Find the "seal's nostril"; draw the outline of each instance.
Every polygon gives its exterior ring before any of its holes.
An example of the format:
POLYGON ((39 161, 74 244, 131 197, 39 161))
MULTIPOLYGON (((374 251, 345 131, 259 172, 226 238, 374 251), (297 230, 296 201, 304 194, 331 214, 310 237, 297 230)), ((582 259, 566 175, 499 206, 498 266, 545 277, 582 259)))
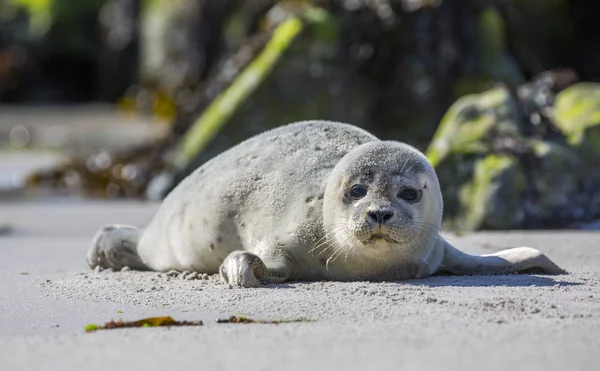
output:
POLYGON ((367 214, 370 219, 375 222, 379 222, 379 217, 377 213, 373 212, 368 212, 367 214))
POLYGON ((367 214, 369 218, 373 221, 377 223, 384 223, 391 219, 393 217, 393 213, 389 211, 377 211, 375 212, 368 212, 367 214))

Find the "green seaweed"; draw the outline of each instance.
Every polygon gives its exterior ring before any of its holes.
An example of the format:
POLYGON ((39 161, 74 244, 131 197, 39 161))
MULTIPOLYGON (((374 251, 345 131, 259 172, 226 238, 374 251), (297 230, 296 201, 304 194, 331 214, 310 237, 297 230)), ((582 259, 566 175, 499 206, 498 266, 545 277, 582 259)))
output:
POLYGON ((177 321, 169 316, 164 317, 154 317, 142 319, 137 321, 125 322, 121 320, 117 321, 112 320, 102 325, 89 324, 83 328, 87 332, 91 332, 99 330, 105 330, 122 328, 137 327, 147 328, 150 327, 160 327, 183 326, 203 326, 203 321, 177 321))
POLYGON ((85 326, 84 329, 87 332, 91 332, 95 331, 99 329, 99 326, 95 324, 89 324, 85 326))
POLYGON ((193 124, 181 140, 178 151, 175 165, 182 168, 188 164, 218 132, 237 109, 267 76, 281 56, 304 27, 301 21, 298 17, 290 17, 277 26, 271 39, 263 50, 246 68, 223 93, 214 99, 208 107, 193 124))

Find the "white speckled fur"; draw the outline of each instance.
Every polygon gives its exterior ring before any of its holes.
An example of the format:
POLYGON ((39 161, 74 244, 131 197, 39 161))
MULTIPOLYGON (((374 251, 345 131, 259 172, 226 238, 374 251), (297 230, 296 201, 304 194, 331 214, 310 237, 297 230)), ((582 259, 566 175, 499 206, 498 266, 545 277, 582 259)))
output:
POLYGON ((439 236, 443 205, 436 174, 424 155, 412 147, 399 142, 382 141, 363 130, 347 124, 319 121, 309 121, 291 124, 257 135, 222 153, 193 172, 167 196, 150 225, 133 237, 130 228, 124 232, 118 227, 105 228, 98 233, 88 254, 88 264, 116 268, 127 265, 139 269, 146 268, 159 271, 174 269, 220 274, 225 282, 245 287, 256 286, 263 282, 280 282, 288 280, 395 280, 428 276, 436 273, 469 274, 511 273, 535 269, 548 273, 559 273, 563 271, 537 250, 529 248, 508 249, 493 255, 477 257, 460 252, 439 236), (394 216, 387 222, 379 225, 365 216, 369 211, 389 210, 394 216), (406 186, 419 190, 421 197, 415 204, 396 197, 406 186), (367 196, 353 201, 348 195, 350 187, 360 182, 368 188, 367 196), (122 244, 137 244, 138 257, 119 253, 122 244), (370 239, 375 232, 390 237, 370 239))

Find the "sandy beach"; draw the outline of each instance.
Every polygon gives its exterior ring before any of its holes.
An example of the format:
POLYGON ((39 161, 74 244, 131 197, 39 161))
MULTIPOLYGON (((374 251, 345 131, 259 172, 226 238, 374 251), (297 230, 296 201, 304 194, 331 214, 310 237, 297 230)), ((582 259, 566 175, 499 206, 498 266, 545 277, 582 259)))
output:
POLYGON ((600 361, 600 233, 578 231, 477 233, 462 236, 444 235, 463 250, 473 253, 486 253, 508 246, 533 246, 543 250, 571 274, 556 276, 521 275, 476 277, 440 277, 402 282, 373 283, 295 282, 252 289, 230 289, 213 276, 207 279, 187 280, 166 277, 153 272, 94 272, 87 268, 84 258, 91 238, 98 227, 106 223, 126 223, 142 226, 150 220, 158 205, 132 202, 54 202, 50 203, 5 203, 1 206, 0 223, 12 226, 0 238, 0 363, 1 370, 105 370, 110 368, 132 370, 191 368, 211 370, 283 370, 331 369, 340 370, 388 369, 501 370, 515 368, 533 370, 594 370, 600 361), (126 321, 167 314, 178 320, 203 320, 204 327, 118 329, 85 334, 84 325, 122 319, 126 321), (241 314, 258 319, 290 319, 305 317, 316 322, 273 325, 259 324, 216 324, 215 319, 241 314))

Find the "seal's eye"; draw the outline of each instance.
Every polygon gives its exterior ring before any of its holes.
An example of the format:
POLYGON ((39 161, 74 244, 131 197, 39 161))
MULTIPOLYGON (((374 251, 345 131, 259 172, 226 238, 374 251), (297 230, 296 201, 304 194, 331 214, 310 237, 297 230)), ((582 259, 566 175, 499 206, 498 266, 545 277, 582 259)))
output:
POLYGON ((398 197, 406 201, 413 203, 417 202, 420 198, 422 193, 413 188, 404 188, 399 192, 398 197))
POLYGON ((364 186, 360 185, 353 185, 350 191, 350 195, 352 199, 357 200, 362 198, 366 196, 367 192, 367 190, 364 186))

